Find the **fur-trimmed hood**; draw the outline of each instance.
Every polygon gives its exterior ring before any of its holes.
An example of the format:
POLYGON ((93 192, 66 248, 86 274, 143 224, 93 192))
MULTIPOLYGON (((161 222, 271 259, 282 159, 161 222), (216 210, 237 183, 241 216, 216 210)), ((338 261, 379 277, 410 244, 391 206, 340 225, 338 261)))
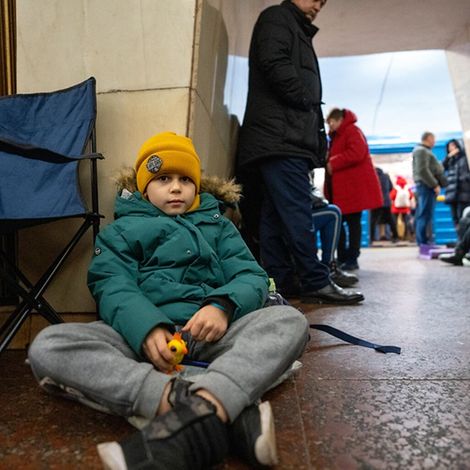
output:
MULTIPOLYGON (((234 179, 223 179, 216 176, 207 176, 203 175, 201 179, 201 193, 205 192, 211 194, 217 199, 223 202, 229 207, 235 207, 239 202, 241 195, 241 186, 236 183, 234 179)), ((122 193, 123 188, 132 193, 138 191, 135 170, 131 167, 123 167, 113 179, 116 185, 118 193, 122 193)))

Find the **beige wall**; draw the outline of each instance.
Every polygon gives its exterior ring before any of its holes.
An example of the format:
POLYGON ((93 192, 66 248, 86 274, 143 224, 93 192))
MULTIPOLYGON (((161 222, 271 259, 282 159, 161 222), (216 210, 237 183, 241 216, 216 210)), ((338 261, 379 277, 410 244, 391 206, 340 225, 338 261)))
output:
MULTIPOLYGON (((103 225, 112 221, 114 189, 111 177, 122 165, 132 165, 137 151, 144 140, 159 131, 170 130, 192 136, 206 172, 223 176, 230 174, 234 134, 230 118, 223 104, 223 95, 228 49, 228 39, 220 8, 222 1, 190 0, 35 0, 21 0, 17 5, 18 43, 18 93, 54 90, 70 86, 92 76, 96 77, 98 106, 97 127, 98 150, 107 158, 99 166, 101 212, 106 216, 103 225)), ((86 272, 92 250, 90 234, 78 247, 48 291, 46 297, 60 312, 94 312, 94 303, 86 287, 86 272)), ((20 237, 20 251, 23 268, 33 280, 41 274, 43 267, 57 254, 57 247, 70 238, 76 222, 52 224, 23 231, 20 237)))

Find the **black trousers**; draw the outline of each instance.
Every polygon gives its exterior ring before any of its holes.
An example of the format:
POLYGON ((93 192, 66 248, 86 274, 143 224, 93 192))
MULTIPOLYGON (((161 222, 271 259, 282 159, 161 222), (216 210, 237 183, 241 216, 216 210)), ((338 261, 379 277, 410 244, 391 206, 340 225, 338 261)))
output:
POLYGON ((377 224, 382 224, 389 225, 394 239, 398 239, 398 235, 396 226, 396 222, 391 213, 391 207, 387 206, 385 206, 378 208, 371 211, 370 237, 371 242, 375 239, 375 231, 377 224))
POLYGON ((450 203, 450 207, 453 221, 456 226, 458 225, 463 213, 464 209, 468 206, 470 205, 469 203, 459 202, 453 202, 455 203, 450 203))
POLYGON ((464 254, 470 251, 470 216, 466 216, 468 217, 461 218, 459 222, 458 235, 458 242, 456 246, 456 250, 462 254, 464 254))
POLYGON ((296 276, 300 282, 300 286, 303 291, 317 290, 329 284, 329 267, 320 262, 315 252, 315 239, 312 221, 312 211, 311 186, 308 176, 309 168, 307 160, 299 158, 281 159, 264 160, 260 165, 260 170, 264 186, 264 191, 260 224, 260 251, 262 264, 270 276, 274 278, 278 289, 288 291, 294 287, 296 276))
POLYGON ((351 263, 356 262, 360 254, 361 238, 361 223, 362 211, 343 215, 343 223, 341 229, 340 237, 337 250, 338 254, 338 263, 351 263), (345 224, 347 225, 348 232, 347 234, 345 224))

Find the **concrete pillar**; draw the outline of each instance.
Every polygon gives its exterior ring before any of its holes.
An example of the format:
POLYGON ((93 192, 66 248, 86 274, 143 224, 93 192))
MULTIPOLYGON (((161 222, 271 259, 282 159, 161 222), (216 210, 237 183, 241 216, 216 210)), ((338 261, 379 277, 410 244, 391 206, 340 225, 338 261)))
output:
POLYGON ((447 50, 447 57, 450 75, 453 83, 457 104, 464 134, 464 139, 467 156, 470 163, 470 26, 467 27, 461 31, 447 50))
MULTIPOLYGON (((259 2, 234 0, 198 0, 198 17, 196 21, 195 46, 196 50, 193 74, 193 86, 191 90, 190 120, 189 134, 193 137, 196 147, 205 158, 205 172, 223 176, 230 176, 234 173, 235 154, 239 123, 237 118, 229 112, 230 96, 239 91, 238 83, 227 76, 229 56, 241 50, 243 45, 248 46, 254 21, 261 7, 259 2)), ((248 54, 247 48, 243 53, 248 54)))
POLYGON ((227 69, 229 40, 225 20, 221 11, 223 0, 198 0, 198 13, 196 21, 195 42, 195 51, 190 102, 189 133, 193 138, 195 146, 201 156, 204 172, 220 176, 230 176, 233 172, 234 153, 236 134, 236 128, 225 104, 224 93, 227 69))
MULTIPOLYGON (((233 135, 231 120, 224 105, 223 94, 228 53, 228 40, 224 21, 220 11, 223 0, 88 0, 23 0, 17 4, 18 55, 18 93, 49 91, 68 87, 91 76, 96 77, 98 106, 97 127, 98 150, 106 156, 99 169, 101 211, 105 216, 104 225, 112 221, 115 191, 111 178, 123 166, 132 165, 142 142, 159 131, 170 130, 193 137, 206 173, 229 176, 232 164, 233 135)), ((45 296, 61 312, 91 312, 96 308, 86 286, 86 274, 92 251, 91 236, 82 242, 45 296)), ((22 231, 20 238, 20 259, 30 277, 37 278, 63 242, 71 237, 76 225, 70 221, 63 224, 59 222, 22 231)))

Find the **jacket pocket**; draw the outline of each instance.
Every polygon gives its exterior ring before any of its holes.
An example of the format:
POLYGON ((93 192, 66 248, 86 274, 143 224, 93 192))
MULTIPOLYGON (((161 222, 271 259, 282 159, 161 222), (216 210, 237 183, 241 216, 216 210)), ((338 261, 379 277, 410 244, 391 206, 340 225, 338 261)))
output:
POLYGON ((318 144, 318 115, 312 110, 308 111, 298 110, 300 109, 286 108, 286 125, 284 138, 286 143, 289 143, 299 147, 314 151, 317 150, 318 144))

